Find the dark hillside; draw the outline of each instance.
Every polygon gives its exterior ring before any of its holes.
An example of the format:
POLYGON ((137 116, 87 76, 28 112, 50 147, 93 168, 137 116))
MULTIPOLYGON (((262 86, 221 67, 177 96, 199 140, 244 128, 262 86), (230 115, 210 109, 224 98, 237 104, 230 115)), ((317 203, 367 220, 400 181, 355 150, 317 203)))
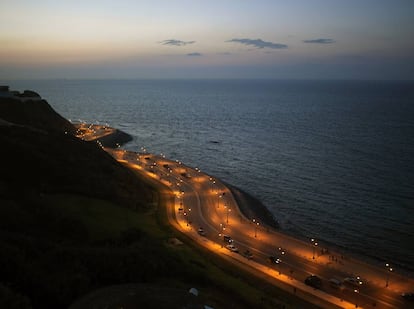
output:
POLYGON ((56 112, 45 100, 25 98, 24 100, 19 97, 0 97, 0 118, 9 122, 21 125, 29 126, 46 131, 61 132, 67 132, 73 135, 76 130, 71 123, 56 112))
POLYGON ((2 163, 0 167, 0 197, 16 199, 26 196, 29 191, 33 194, 46 194, 67 193, 76 194, 109 200, 136 209, 146 209, 151 199, 151 191, 129 171, 116 161, 95 143, 82 141, 69 134, 50 133, 17 126, 0 126, 0 143, 2 147, 2 163))
MULTIPOLYGON (((135 213, 148 210, 153 200, 153 189, 139 180, 133 173, 121 165, 95 143, 82 141, 70 133, 75 131, 72 124, 55 112, 46 101, 38 99, 32 100, 33 95, 29 93, 29 99, 21 100, 17 97, 0 97, 0 143, 1 147, 0 180, 0 308, 64 308, 84 293, 104 284, 123 283, 132 275, 141 276, 151 270, 150 266, 133 270, 130 262, 122 262, 122 268, 117 262, 128 259, 136 266, 137 261, 142 261, 141 250, 130 251, 120 247, 123 235, 115 234, 101 244, 90 238, 90 232, 95 223, 87 224, 84 218, 63 210, 69 207, 81 208, 93 203, 97 213, 104 213, 99 211, 100 205, 104 200, 112 202, 114 213, 121 211, 118 216, 125 216, 124 225, 128 224, 127 211, 135 213), (107 270, 111 272, 103 279, 99 276, 107 270)), ((143 234, 138 230, 132 230, 132 234, 138 243, 143 234)), ((154 246, 153 250, 160 251, 159 246, 154 246)))
MULTIPOLYGON (((152 305, 145 308, 163 308, 160 304, 167 302, 169 308, 183 308, 190 302, 187 297, 176 297, 186 292, 194 283, 220 296, 209 296, 217 303, 226 302, 226 298, 207 276, 208 270, 202 262, 195 263, 188 248, 176 249, 166 245, 163 237, 150 234, 154 228, 149 221, 155 220, 152 212, 145 212, 153 202, 153 191, 93 142, 85 142, 71 135, 51 130, 41 130, 23 125, 15 125, 0 120, 0 142, 1 146, 0 180, 0 308, 21 309, 26 308, 53 309, 68 308, 73 302, 94 291, 108 286, 138 283, 166 292, 165 299, 143 299, 152 305), (164 284, 179 288, 174 290, 163 288, 164 284)), ((225 304, 217 308, 230 308, 225 304)), ((246 308, 237 304, 234 308, 246 308)), ((240 303, 232 299, 231 303, 240 303)), ((144 302, 140 299, 134 303, 144 302)))
POLYGON ((104 199, 139 209, 145 209, 152 198, 150 190, 129 171, 121 165, 94 143, 81 141, 74 136, 76 129, 71 123, 60 115, 44 100, 35 92, 26 90, 22 93, 2 91, 0 98, 0 143, 2 147, 2 163, 0 167, 0 197, 15 198, 26 196, 29 191, 34 194, 72 193, 104 199))
POLYGON ((165 208, 152 205, 163 206, 171 196, 156 191, 131 171, 116 161, 94 142, 87 142, 73 136, 74 127, 57 113, 34 92, 27 91, 22 95, 5 91, 0 87, 0 302, 0 308, 17 309, 35 308, 44 309, 70 308, 71 304, 87 304, 83 308, 201 308, 206 301, 215 308, 257 308, 256 303, 264 304, 261 291, 243 281, 237 269, 228 274, 227 264, 213 264, 209 256, 198 252, 188 245, 173 245, 169 240, 176 235, 167 227, 165 208), (188 295, 188 289, 195 286, 203 293, 196 299, 188 295), (131 283, 134 287, 134 296, 127 288, 131 283), (123 296, 118 300, 114 297, 119 295, 123 296))

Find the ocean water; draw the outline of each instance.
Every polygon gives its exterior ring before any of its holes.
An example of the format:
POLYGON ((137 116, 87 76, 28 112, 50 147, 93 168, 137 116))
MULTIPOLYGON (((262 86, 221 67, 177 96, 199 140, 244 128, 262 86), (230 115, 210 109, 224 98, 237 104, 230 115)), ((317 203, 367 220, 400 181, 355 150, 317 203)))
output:
POLYGON ((96 123, 106 123, 130 133, 135 139, 123 147, 138 152, 143 146, 151 153, 162 153, 172 159, 177 159, 230 183, 259 198, 271 211, 285 232, 302 239, 316 238, 321 245, 335 246, 345 254, 349 252, 378 264, 390 262, 398 272, 414 271, 414 82, 354 81, 285 81, 263 80, 57 80, 53 81, 4 81, 14 90, 30 89, 38 92, 65 118, 96 123))

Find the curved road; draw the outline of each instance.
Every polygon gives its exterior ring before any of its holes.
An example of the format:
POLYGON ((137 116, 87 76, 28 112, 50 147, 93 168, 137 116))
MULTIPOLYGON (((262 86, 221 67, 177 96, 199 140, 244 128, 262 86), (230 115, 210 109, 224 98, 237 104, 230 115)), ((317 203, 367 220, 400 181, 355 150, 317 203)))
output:
MULTIPOLYGON (((199 169, 186 166, 182 162, 169 160, 162 156, 146 153, 138 153, 121 149, 103 148, 116 159, 130 168, 139 171, 143 174, 154 179, 174 193, 175 197, 174 205, 169 205, 168 216, 171 225, 189 236, 198 243, 255 275, 263 277, 281 288, 324 308, 414 308, 414 303, 402 298, 401 293, 414 291, 414 280, 390 270, 391 266, 377 267, 340 254, 318 244, 317 240, 306 242, 293 238, 264 225, 257 218, 246 218, 241 212, 230 190, 218 179, 201 172, 199 169), (314 274, 322 279, 322 287, 317 289, 303 283, 307 277, 314 274), (233 252, 226 248, 225 235, 230 236, 239 252, 233 252), (342 283, 340 287, 333 287, 328 280, 333 278, 337 279, 342 283), (359 281, 353 284, 345 282, 344 278, 359 277, 359 281), (254 255, 251 259, 243 255, 247 249, 254 255), (269 256, 279 259, 279 263, 270 263, 269 256), (199 228, 205 232, 200 235, 199 228)), ((111 131, 105 127, 104 131, 111 131)))
POLYGON ((191 168, 177 161, 172 161, 160 156, 144 153, 137 153, 123 150, 105 149, 119 161, 131 168, 139 170, 144 174, 155 179, 170 189, 175 195, 175 202, 168 213, 170 222, 178 229, 187 234, 195 241, 220 255, 228 256, 238 265, 255 273, 259 271, 278 286, 323 307, 330 308, 355 308, 356 306, 366 308, 412 308, 413 304, 404 299, 401 294, 414 288, 414 281, 390 271, 375 267, 320 247, 316 241, 307 243, 283 234, 263 225, 254 218, 247 218, 241 213, 231 192, 222 182, 196 169, 191 168), (329 285, 329 279, 335 278, 341 281, 345 278, 360 276, 361 284, 343 284, 339 288, 329 285), (322 289, 315 289, 303 283, 306 277, 313 273, 322 279, 322 289), (223 235, 229 235, 240 252, 234 253, 227 249, 223 235), (253 259, 248 259, 242 255, 246 249, 253 253, 253 259), (269 256, 279 258, 281 262, 273 265, 269 260, 269 256), (200 235, 197 230, 201 227, 206 235, 200 235))

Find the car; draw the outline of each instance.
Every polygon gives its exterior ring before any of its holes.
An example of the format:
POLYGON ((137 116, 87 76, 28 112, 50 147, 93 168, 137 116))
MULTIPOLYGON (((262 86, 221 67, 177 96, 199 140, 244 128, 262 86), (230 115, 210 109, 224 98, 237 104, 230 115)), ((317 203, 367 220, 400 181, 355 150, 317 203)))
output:
POLYGON ((232 243, 233 241, 233 239, 228 235, 224 235, 223 238, 224 242, 228 243, 232 243))
POLYGON ((198 234, 202 236, 206 236, 206 233, 202 227, 200 227, 197 232, 198 232, 198 234))
POLYGON ((192 177, 190 174, 186 173, 181 173, 180 175, 186 178, 191 179, 192 177))
POLYGON ((363 283, 360 277, 358 276, 354 277, 348 277, 344 278, 343 283, 346 285, 353 287, 358 287, 362 285, 363 283))
POLYGON ((408 293, 402 293, 401 295, 404 299, 412 301, 414 301, 414 292, 410 292, 408 293))
POLYGON ((269 256, 268 259, 271 264, 279 264, 281 261, 281 259, 274 256, 269 256))
POLYGON ((227 249, 233 252, 237 252, 235 253, 239 252, 238 248, 232 244, 230 244, 226 246, 227 249))
POLYGON ((320 289, 322 286, 322 279, 315 275, 311 275, 307 277, 304 282, 305 282, 305 284, 313 287, 317 289, 320 289))
POLYGON ((331 278, 330 280, 329 278, 329 285, 334 288, 339 289, 343 288, 342 287, 342 282, 339 280, 335 278, 331 278))
POLYGON ((249 251, 251 250, 246 249, 242 254, 245 258, 249 259, 249 260, 253 258, 253 254, 249 251))

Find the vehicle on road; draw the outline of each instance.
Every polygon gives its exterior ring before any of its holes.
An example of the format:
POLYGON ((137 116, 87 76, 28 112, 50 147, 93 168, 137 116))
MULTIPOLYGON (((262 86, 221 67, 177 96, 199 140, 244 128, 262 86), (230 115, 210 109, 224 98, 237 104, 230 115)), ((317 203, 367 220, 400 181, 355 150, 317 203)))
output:
POLYGON ((271 264, 277 264, 281 263, 281 259, 274 256, 269 256, 268 259, 271 264))
POLYGON ((202 227, 200 227, 197 232, 198 232, 198 234, 202 236, 206 236, 206 233, 202 227))
POLYGON ((181 173, 180 175, 188 179, 191 179, 192 177, 190 174, 186 173, 181 173))
POLYGON ((409 292, 411 293, 402 293, 401 296, 405 299, 410 301, 414 301, 414 292, 409 292))
POLYGON ((249 259, 249 260, 253 258, 253 254, 249 251, 251 250, 245 249, 247 250, 243 251, 242 255, 246 258, 249 259))
POLYGON ((227 249, 233 252, 234 252, 238 253, 239 251, 237 247, 232 244, 230 244, 226 246, 227 249))
POLYGON ((228 243, 232 243, 233 241, 233 239, 228 235, 224 235, 223 238, 224 242, 228 243))
POLYGON ((305 284, 313 287, 317 289, 320 289, 322 286, 322 279, 315 275, 311 275, 307 277, 304 282, 305 282, 305 284))
POLYGON ((344 278, 343 283, 344 285, 352 287, 360 287, 363 283, 360 277, 358 276, 354 277, 348 277, 344 278))
POLYGON ((330 280, 329 278, 329 285, 334 288, 339 289, 343 288, 342 287, 342 282, 339 280, 335 278, 331 278, 330 280))

